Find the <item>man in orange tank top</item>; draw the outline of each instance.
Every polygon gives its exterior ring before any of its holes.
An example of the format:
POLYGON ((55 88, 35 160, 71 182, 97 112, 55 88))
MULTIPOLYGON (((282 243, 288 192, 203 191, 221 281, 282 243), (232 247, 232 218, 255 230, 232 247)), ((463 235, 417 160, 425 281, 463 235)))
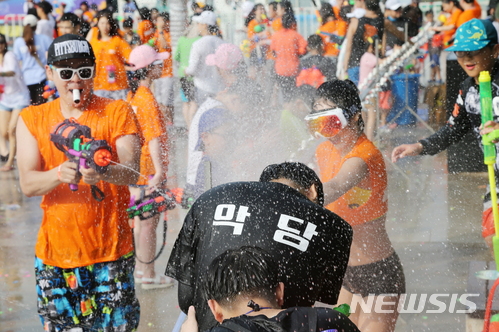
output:
POLYGON ((44 212, 35 250, 35 270, 38 298, 38 312, 46 331, 65 331, 75 328, 85 330, 130 331, 137 329, 140 313, 139 304, 135 295, 133 274, 134 260, 132 231, 128 224, 126 209, 129 202, 128 185, 136 182, 140 149, 136 119, 129 105, 120 100, 116 101, 93 95, 93 81, 95 69, 95 57, 90 44, 80 36, 68 34, 54 40, 48 51, 46 71, 49 79, 54 82, 61 98, 39 106, 26 108, 21 113, 17 130, 17 137, 22 148, 18 153, 20 182, 23 193, 28 196, 43 196, 41 206, 44 212), (102 175, 92 168, 85 168, 70 160, 50 141, 50 134, 63 120, 74 118, 80 124, 89 127, 93 138, 106 141, 110 148, 110 164, 102 175), (101 201, 93 197, 97 189, 105 194, 101 201), (76 192, 69 188, 68 184, 77 185, 76 192))

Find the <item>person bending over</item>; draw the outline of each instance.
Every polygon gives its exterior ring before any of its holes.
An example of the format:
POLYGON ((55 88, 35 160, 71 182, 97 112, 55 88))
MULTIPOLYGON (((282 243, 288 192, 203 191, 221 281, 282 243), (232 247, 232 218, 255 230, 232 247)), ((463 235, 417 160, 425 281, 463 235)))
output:
POLYGON ((237 182, 220 185, 202 194, 196 201, 187 215, 168 262, 166 274, 179 281, 179 306, 186 314, 190 305, 196 306, 196 314, 201 331, 214 326, 216 322, 203 297, 202 286, 206 280, 206 269, 213 259, 228 249, 238 248, 245 245, 258 246, 270 252, 279 263, 280 281, 286 285, 287 291, 283 299, 283 307, 302 306, 312 306, 316 300, 329 304, 336 304, 347 263, 352 235, 351 227, 338 216, 319 205, 323 203, 322 185, 314 171, 300 163, 285 163, 269 166, 264 170, 260 182, 237 182))

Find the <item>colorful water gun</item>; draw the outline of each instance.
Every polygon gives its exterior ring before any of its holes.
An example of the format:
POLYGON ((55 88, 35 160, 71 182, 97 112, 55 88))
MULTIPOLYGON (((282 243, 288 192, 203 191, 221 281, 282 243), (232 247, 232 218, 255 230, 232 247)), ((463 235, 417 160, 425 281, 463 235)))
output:
POLYGON ((52 100, 59 97, 59 95, 54 83, 52 81, 48 81, 46 85, 44 87, 44 91, 42 95, 44 99, 51 100, 52 100))
MULTIPOLYGON (((493 246, 497 272, 499 270, 499 209, 497 205, 497 197, 495 175, 494 166, 496 159, 496 153, 494 141, 499 140, 499 129, 482 136, 482 141, 484 149, 484 162, 487 166, 488 170, 490 190, 494 224, 495 228, 495 234, 493 237, 493 246)), ((482 71, 479 76, 480 101, 482 126, 486 123, 493 120, 492 92, 491 89, 491 78, 488 71, 482 71)), ((491 320, 491 315, 492 303, 497 286, 499 286, 499 279, 496 275, 496 280, 491 288, 488 296, 484 321, 484 332, 495 331, 499 331, 499 316, 495 315, 491 320)))
POLYGON ((251 42, 247 39, 246 39, 241 42, 240 48, 244 56, 244 57, 249 58, 251 53, 251 42))
POLYGON ((271 22, 268 18, 266 14, 262 14, 261 16, 262 20, 262 23, 268 26, 271 26, 271 22))
POLYGON ((321 31, 319 28, 316 33, 320 35, 324 35, 324 36, 328 37, 328 42, 335 43, 341 45, 343 41, 344 37, 336 35, 337 34, 321 31))
POLYGON ((131 197, 130 205, 127 210, 130 220, 137 216, 141 220, 146 220, 152 218, 152 217, 165 211, 174 209, 178 203, 180 205, 184 208, 190 208, 194 202, 194 198, 184 193, 183 189, 179 188, 175 188, 173 189, 157 189, 150 194, 142 197, 138 200, 135 200, 135 197, 131 197))
MULTIPOLYGON (((66 155, 68 159, 78 163, 80 167, 87 168, 91 168, 101 174, 105 173, 111 161, 111 149, 105 140, 96 140, 91 135, 91 129, 84 125, 79 124, 74 118, 70 118, 57 125, 50 137, 55 146, 66 155)), ((102 201, 105 197, 103 192, 96 186, 91 185, 92 196, 98 201, 102 201)), ((78 185, 74 184, 69 184, 71 191, 78 191, 78 185)))

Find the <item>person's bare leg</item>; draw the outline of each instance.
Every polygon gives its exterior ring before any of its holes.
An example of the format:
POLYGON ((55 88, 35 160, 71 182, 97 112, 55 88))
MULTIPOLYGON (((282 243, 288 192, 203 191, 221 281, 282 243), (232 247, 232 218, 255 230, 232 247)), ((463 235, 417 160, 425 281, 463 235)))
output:
POLYGON ((163 114, 165 118, 166 125, 173 124, 173 106, 169 106, 161 104, 159 104, 160 109, 163 114))
POLYGON ((19 115, 21 111, 20 109, 16 110, 13 110, 11 114, 10 120, 8 126, 9 148, 9 157, 7 161, 4 166, 0 168, 0 171, 9 171, 13 169, 14 161, 16 153, 16 130, 17 122, 19 115))
POLYGON ((374 140, 375 131, 376 129, 376 112, 375 105, 376 99, 372 98, 366 105, 367 112, 362 112, 362 116, 364 120, 365 126, 364 131, 368 139, 372 141, 374 140))
MULTIPOLYGON (((396 323, 398 317, 398 313, 397 309, 400 297, 398 296, 376 296, 373 302, 374 303, 369 313, 360 312, 357 327, 364 332, 394 332, 396 323), (383 301, 382 310, 389 313, 376 313, 374 309, 375 309, 377 301, 382 301, 383 301)), ((362 299, 367 303, 368 297, 362 299)))
POLYGON ((352 305, 352 300, 355 295, 348 291, 344 288, 342 287, 340 291, 340 293, 337 304, 339 305, 344 304, 348 304, 350 307, 350 314, 349 318, 356 326, 358 321, 360 308, 353 308, 352 305))
POLYGON ((142 263, 145 262, 149 262, 153 260, 156 253, 156 229, 158 225, 159 221, 160 214, 146 220, 139 220, 140 225, 138 235, 137 237, 138 241, 136 244, 136 252, 137 258, 141 260, 142 262, 139 262, 143 273, 143 278, 155 278, 155 263, 153 262, 148 264, 142 263))
POLYGON ((5 156, 9 153, 9 150, 7 145, 8 137, 8 130, 11 117, 11 112, 2 110, 0 110, 0 155, 5 156))

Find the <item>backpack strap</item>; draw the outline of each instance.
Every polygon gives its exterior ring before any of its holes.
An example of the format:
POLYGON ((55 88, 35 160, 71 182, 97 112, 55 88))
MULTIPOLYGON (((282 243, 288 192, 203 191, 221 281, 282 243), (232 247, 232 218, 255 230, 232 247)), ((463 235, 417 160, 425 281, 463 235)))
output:
POLYGON ((308 321, 309 331, 312 332, 316 332, 317 330, 317 312, 314 307, 309 307, 308 310, 308 321))
POLYGON ((229 320, 218 326, 220 326, 226 328, 234 332, 251 332, 251 331, 236 323, 230 320, 229 320))

